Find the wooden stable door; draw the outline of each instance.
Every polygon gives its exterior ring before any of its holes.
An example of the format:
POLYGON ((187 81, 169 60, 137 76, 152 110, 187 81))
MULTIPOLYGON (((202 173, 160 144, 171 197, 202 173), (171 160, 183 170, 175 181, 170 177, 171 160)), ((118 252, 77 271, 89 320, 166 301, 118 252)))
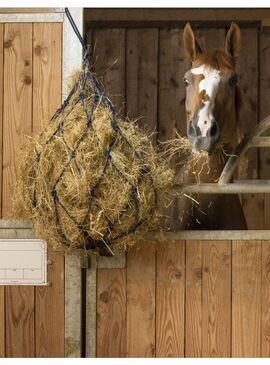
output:
MULTIPOLYGON (((15 168, 19 150, 25 134, 30 135, 39 131, 43 123, 47 122, 50 116, 61 102, 62 35, 62 23, 41 23, 16 22, 0 24, 0 115, 1 131, 0 140, 2 153, 0 162, 1 166, 1 204, 2 218, 12 217, 12 197, 15 180, 15 168)), ((0 287, 0 357, 64 357, 64 259, 62 255, 49 252, 49 259, 52 263, 48 269, 48 280, 52 283, 50 287, 13 286, 0 287)))

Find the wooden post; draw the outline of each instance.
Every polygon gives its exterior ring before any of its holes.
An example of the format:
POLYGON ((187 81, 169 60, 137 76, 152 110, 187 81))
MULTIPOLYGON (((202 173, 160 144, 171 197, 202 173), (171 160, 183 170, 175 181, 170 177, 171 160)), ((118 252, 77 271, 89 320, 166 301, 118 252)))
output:
MULTIPOLYGON (((81 273, 81 269, 79 265, 79 261, 76 256, 66 255, 65 260, 65 357, 81 357, 82 350, 81 347, 81 319, 82 315, 81 310, 81 296, 82 290, 81 273)), ((63 29, 63 53, 62 76, 62 99, 64 100, 67 95, 67 79, 74 70, 80 68, 82 59, 82 48, 66 16, 64 16, 63 29)), ((71 8, 70 11, 79 30, 82 35, 83 25, 83 8, 71 8)))

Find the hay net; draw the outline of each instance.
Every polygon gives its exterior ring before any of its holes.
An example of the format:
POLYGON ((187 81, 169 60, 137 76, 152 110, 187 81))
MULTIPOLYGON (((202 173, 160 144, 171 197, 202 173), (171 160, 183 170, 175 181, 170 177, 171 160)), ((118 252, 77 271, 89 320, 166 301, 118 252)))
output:
POLYGON ((135 122, 122 117, 113 105, 93 73, 90 48, 81 41, 84 47, 82 69, 76 74, 68 96, 53 116, 48 125, 37 138, 29 138, 22 150, 19 164, 15 200, 15 206, 20 215, 34 220, 35 229, 41 238, 45 239, 57 250, 71 251, 81 249, 102 254, 112 253, 111 245, 120 241, 124 249, 134 243, 134 239, 129 239, 139 232, 154 227, 158 216, 156 212, 158 194, 166 190, 172 179, 173 173, 167 166, 166 162, 157 154, 147 135, 140 131, 135 122))

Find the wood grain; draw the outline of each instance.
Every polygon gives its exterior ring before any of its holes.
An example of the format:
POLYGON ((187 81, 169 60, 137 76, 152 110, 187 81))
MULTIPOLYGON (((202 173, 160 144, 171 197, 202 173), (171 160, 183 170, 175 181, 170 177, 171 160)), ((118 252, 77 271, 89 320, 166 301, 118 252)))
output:
POLYGON ((10 215, 12 210, 12 202, 13 188, 15 181, 15 164, 17 159, 17 155, 23 139, 23 134, 31 134, 32 116, 32 24, 21 24, 6 24, 4 38, 4 66, 5 70, 4 77, 4 88, 3 133, 3 183, 2 192, 4 197, 2 205, 2 214, 4 218, 10 215))
POLYGON ((46 287, 36 287, 35 296, 35 329, 36 351, 36 357, 44 357, 48 358, 63 357, 65 353, 64 344, 64 317, 65 313, 64 306, 64 258, 63 254, 49 252, 48 258, 52 263, 48 268, 48 281, 53 285, 46 287))
POLYGON ((231 241, 203 241, 203 267, 202 316, 202 357, 230 357, 231 331, 231 241))
MULTIPOLYGON (((52 114, 61 103, 61 71, 62 57, 61 53, 62 45, 62 25, 50 23, 37 23, 33 25, 33 97, 33 134, 38 133, 47 122, 52 114)), ((35 306, 36 311, 35 322, 36 352, 36 357, 64 357, 64 351, 64 259, 63 255, 49 252, 48 258, 53 264, 49 266, 48 277, 48 281, 52 282, 52 287, 36 287, 35 292, 35 306)))
POLYGON ((168 242, 160 244, 157 249, 156 280, 156 357, 184 357, 184 339, 185 331, 184 327, 185 319, 184 312, 185 314, 185 241, 180 241, 176 242, 168 242))
MULTIPOLYGON (((154 357, 156 352, 155 333, 155 275, 156 253, 155 248, 151 242, 149 244, 143 243, 136 253, 135 249, 128 253, 127 266, 127 353, 129 357, 154 357)), ((126 36, 126 91, 127 95, 126 106, 127 114, 131 117, 136 118, 140 118, 139 125, 144 129, 152 132, 156 130, 157 112, 157 89, 158 67, 158 29, 132 29, 127 31, 126 36)), ((155 144, 156 138, 154 134, 152 139, 155 144)))
MULTIPOLYGON (((242 92, 242 105, 240 109, 239 122, 239 139, 241 140, 258 122, 259 117, 258 113, 259 99, 259 91, 258 82, 259 76, 258 59, 258 29, 241 29, 242 48, 239 59, 237 62, 237 70, 239 74, 239 85, 242 92)), ((247 221, 248 229, 263 229, 263 215, 259 214, 264 207, 263 194, 246 194, 242 196, 242 204, 245 216, 247 221)), ((238 171, 238 175, 240 179, 253 179, 258 177, 258 149, 252 149, 240 160, 238 171)))
POLYGON ((4 13, 2 14, 9 13, 51 13, 58 12, 62 12, 65 10, 62 8, 32 8, 34 7, 28 8, 23 7, 17 8, 14 7, 10 8, 0 8, 0 13, 4 13))
POLYGON ((61 84, 62 48, 62 24, 54 23, 35 23, 33 26, 34 45, 33 43, 33 135, 37 134, 43 126, 47 124, 50 118, 56 109, 61 103, 61 84))
MULTIPOLYGON (((3 181, 2 192, 3 196, 2 207, 2 216, 6 217, 11 214, 12 204, 13 187, 15 182, 15 164, 17 159, 17 155, 22 142, 23 134, 31 134, 32 116, 32 24, 6 24, 4 35, 4 84, 3 131, 3 181)), ((6 287, 6 357, 33 357, 35 353, 34 324, 34 287, 15 287, 6 287)))
POLYGON ((203 241, 186 241, 186 284, 185 288, 186 306, 186 317, 185 340, 185 357, 201 357, 202 353, 202 270, 203 248, 203 241))
MULTIPOLYGON (((270 34, 269 30, 261 33, 260 36, 260 52, 259 56, 260 60, 260 98, 259 102, 260 110, 260 119, 265 118, 270 112, 270 105, 269 101, 270 89, 270 67, 269 63, 270 51, 270 34)), ((259 177, 262 179, 268 179, 270 176, 269 168, 270 166, 270 148, 264 148, 259 150, 259 177)), ((264 194, 264 229, 270 229, 270 198, 269 194, 264 194)), ((269 130, 265 135, 270 135, 269 130)))
POLYGON ((97 309, 97 357, 125 357, 126 353, 126 269, 98 269, 98 292, 97 296, 98 300, 97 309))
MULTIPOLYGON (((157 124, 157 105, 158 61, 158 29, 129 29, 126 34, 126 52, 127 56, 126 65, 126 87, 127 99, 126 101, 127 115, 137 119, 139 117, 138 124, 142 129, 150 133, 156 132, 157 124)), ((156 135, 153 135, 152 141, 156 142, 156 135)))
MULTIPOLYGON (((3 58, 4 52, 3 48, 4 38, 4 25, 0 23, 0 91, 0 147, 0 182, 1 180, 0 187, 0 207, 2 207, 2 152, 3 142, 2 137, 3 117, 3 79, 4 75, 3 73, 4 69, 3 58)), ((5 300, 5 291, 4 287, 0 287, 0 357, 5 357, 5 308, 4 304, 5 300)))
POLYGON ((205 28, 199 29, 194 29, 194 32, 196 36, 197 41, 198 41, 202 51, 206 51, 211 49, 216 48, 224 49, 225 43, 225 28, 223 27, 216 28, 212 29, 203 27, 205 28))
MULTIPOLYGON (((262 314, 261 312, 262 320, 262 357, 270 357, 270 310, 269 312, 270 304, 270 279, 269 275, 270 261, 270 248, 269 241, 262 241, 262 314)), ((270 92, 270 68, 269 64, 270 50, 270 34, 269 30, 261 33, 260 36, 260 119, 266 117, 270 112, 269 94, 270 92)), ((269 149, 260 149, 259 154, 260 161, 259 162, 259 177, 263 179, 268 179, 270 175, 269 171, 270 155, 269 149)), ((264 194, 264 229, 269 229, 270 225, 270 198, 269 194, 264 194)), ((269 131, 265 134, 269 136, 269 131)))
POLYGON ((104 26, 109 27, 118 24, 125 26, 129 24, 130 27, 146 25, 151 26, 177 26, 182 27, 188 21, 194 23, 196 22, 198 27, 205 27, 205 22, 209 22, 214 29, 216 27, 222 23, 230 26, 232 19, 241 22, 247 22, 254 25, 255 28, 262 19, 270 19, 270 8, 257 8, 251 10, 250 8, 196 8, 198 9, 190 8, 143 8, 139 9, 133 8, 120 8, 122 9, 104 8, 89 9, 85 8, 85 22, 87 27, 96 27, 100 23, 104 26))
MULTIPOLYGON (((98 280, 97 297, 97 357, 124 357, 126 353, 126 269, 97 269, 98 280)), ((116 107, 125 115, 125 33, 123 29, 107 29, 88 32, 87 36, 88 42, 94 46, 94 69, 104 86, 107 94, 116 107)))
POLYGON ((6 294, 6 357, 35 357, 35 348, 34 315, 34 287, 18 286, 16 287, 7 287, 6 294))
POLYGON ((261 262, 262 268, 262 299, 261 320, 262 324, 261 333, 261 352, 262 350, 261 357, 270 357, 270 241, 262 241, 262 264, 261 262))
MULTIPOLYGON (((167 141, 176 137, 176 130, 182 136, 186 134, 185 105, 185 88, 183 82, 183 77, 188 68, 188 66, 184 60, 182 42, 182 30, 178 29, 160 29, 159 36, 159 63, 158 86, 158 115, 157 136, 159 141, 167 141)), ((175 198, 168 196, 167 208, 162 207, 163 214, 168 218, 166 224, 172 230, 179 230, 181 223, 181 202, 183 198, 175 198)), ((179 182, 183 180, 182 171, 178 171, 177 166, 178 160, 174 159, 171 165, 176 171, 176 175, 175 179, 179 182)))
POLYGON ((158 97, 159 101, 158 108, 159 112, 158 117, 158 138, 160 141, 164 141, 175 138, 176 132, 177 130, 183 136, 186 132, 185 109, 185 87, 183 81, 184 74, 188 69, 188 65, 184 60, 182 41, 182 31, 179 29, 172 29, 161 29, 159 35, 159 72, 158 97))
POLYGON ((5 292, 4 287, 1 287, 0 290, 0 358, 6 357, 5 356, 5 292))
MULTIPOLYGON (((95 71, 105 88, 106 92, 116 107, 120 110, 123 115, 125 114, 125 107, 124 103, 125 99, 125 31, 122 29, 108 29, 104 30, 94 30, 92 40, 94 47, 94 67, 95 71)), ((90 35, 88 35, 88 39, 90 39, 90 35)))
POLYGON ((233 241, 232 285, 232 357, 261 357, 261 277, 262 273, 261 262, 261 241, 233 241))
POLYGON ((155 335, 155 292, 156 254, 155 243, 153 242, 147 242, 145 241, 140 244, 137 244, 138 249, 133 249, 128 252, 127 259, 127 357, 155 357, 156 350, 155 335))

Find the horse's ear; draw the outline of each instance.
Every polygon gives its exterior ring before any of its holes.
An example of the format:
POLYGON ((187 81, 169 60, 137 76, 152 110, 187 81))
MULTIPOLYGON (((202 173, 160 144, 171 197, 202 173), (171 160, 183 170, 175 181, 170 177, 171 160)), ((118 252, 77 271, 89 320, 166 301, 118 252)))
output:
POLYGON ((183 42, 184 52, 185 58, 186 58, 193 62, 197 57, 198 54, 202 53, 202 51, 195 37, 189 22, 185 26, 183 33, 183 42))
POLYGON ((230 54, 233 58, 238 57, 240 53, 241 45, 241 34, 240 29, 236 23, 232 22, 231 25, 231 26, 227 34, 225 42, 225 49, 226 53, 230 54))

